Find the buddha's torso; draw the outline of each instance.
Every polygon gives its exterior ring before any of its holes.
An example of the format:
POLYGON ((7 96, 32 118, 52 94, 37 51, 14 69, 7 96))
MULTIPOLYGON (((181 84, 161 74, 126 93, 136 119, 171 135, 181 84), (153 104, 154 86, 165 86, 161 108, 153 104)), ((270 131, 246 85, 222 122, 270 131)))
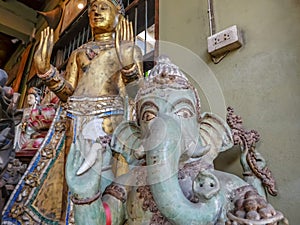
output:
POLYGON ((78 83, 73 94, 73 96, 99 97, 105 95, 120 95, 120 88, 121 84, 120 79, 120 65, 114 44, 100 45, 95 42, 92 42, 85 45, 77 51, 76 61, 77 63, 79 75, 78 78, 78 83))

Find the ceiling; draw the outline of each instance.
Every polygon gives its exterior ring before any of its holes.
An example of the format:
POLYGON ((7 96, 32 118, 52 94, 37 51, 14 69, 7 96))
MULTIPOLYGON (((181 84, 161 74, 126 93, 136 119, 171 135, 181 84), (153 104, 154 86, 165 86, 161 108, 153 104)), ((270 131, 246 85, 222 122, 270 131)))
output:
POLYGON ((17 48, 21 44, 27 43, 34 32, 37 23, 38 17, 36 10, 43 11, 46 4, 46 0, 0 0, 0 63, 0 68, 3 69, 6 63, 17 48))
MULTIPOLYGON (((48 11, 54 9, 61 1, 63 2, 66 0, 0 0, 0 68, 3 69, 5 65, 18 47, 21 45, 24 46, 35 36, 36 28, 41 26, 41 22, 45 22, 44 17, 41 21, 42 16, 36 12, 39 11, 48 11)), ((139 14, 142 17, 137 19, 143 24, 144 16, 143 5, 141 0, 141 4, 137 4, 142 7, 139 14)), ((128 18, 134 16, 134 11, 132 7, 129 6, 128 13, 128 18), (131 8, 133 13, 130 13, 131 8)), ((134 2, 137 0, 123 0, 125 8, 129 4, 134 2)), ((148 23, 150 23, 150 19, 154 20, 154 13, 150 14, 148 12, 148 23)), ((155 2, 153 1, 148 1, 148 9, 155 2)))

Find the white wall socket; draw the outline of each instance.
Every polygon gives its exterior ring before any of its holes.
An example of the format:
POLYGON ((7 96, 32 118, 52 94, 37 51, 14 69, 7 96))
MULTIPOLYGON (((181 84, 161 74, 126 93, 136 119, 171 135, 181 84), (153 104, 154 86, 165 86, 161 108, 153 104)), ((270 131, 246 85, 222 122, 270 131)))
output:
POLYGON ((208 43, 208 53, 212 55, 213 56, 218 56, 228 51, 231 51, 236 49, 242 46, 242 40, 241 35, 236 25, 234 25, 230 27, 213 35, 208 37, 207 39, 208 43))

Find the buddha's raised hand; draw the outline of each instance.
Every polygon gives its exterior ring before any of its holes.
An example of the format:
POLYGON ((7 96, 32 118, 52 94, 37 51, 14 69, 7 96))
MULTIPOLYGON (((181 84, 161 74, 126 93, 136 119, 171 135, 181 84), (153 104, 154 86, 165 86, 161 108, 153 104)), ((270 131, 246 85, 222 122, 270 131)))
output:
POLYGON ((47 72, 50 68, 50 61, 54 43, 54 33, 53 29, 50 29, 50 27, 46 27, 41 33, 41 36, 39 45, 35 53, 34 58, 35 67, 36 67, 38 75, 39 74, 43 74, 47 72))
POLYGON ((130 68, 134 62, 134 35, 133 31, 132 22, 130 22, 126 19, 125 18, 121 18, 119 23, 116 29, 116 49, 118 57, 122 67, 125 68, 130 68))

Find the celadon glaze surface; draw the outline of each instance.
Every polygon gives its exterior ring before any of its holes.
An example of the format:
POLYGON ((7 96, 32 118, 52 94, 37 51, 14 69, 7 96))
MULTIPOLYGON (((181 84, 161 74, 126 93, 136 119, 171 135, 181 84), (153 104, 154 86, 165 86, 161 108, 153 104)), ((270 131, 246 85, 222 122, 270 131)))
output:
MULTIPOLYGON (((236 24, 239 29, 241 29, 244 43, 241 48, 228 54, 220 63, 214 65, 207 51, 207 38, 209 34, 208 6, 206 0, 192 0, 187 3, 181 0, 166 0, 160 2, 160 40, 173 43, 181 46, 193 52, 208 65, 219 84, 227 106, 233 106, 242 116, 247 127, 257 129, 261 135, 261 140, 257 147, 267 160, 276 179, 278 193, 277 197, 269 196, 268 200, 285 214, 291 224, 298 224, 300 220, 298 209, 300 202, 299 188, 300 184, 299 174, 300 170, 299 166, 300 154, 298 150, 300 129, 299 122, 300 104, 299 100, 300 94, 300 69, 299 65, 300 53, 300 46, 298 42, 298 37, 300 33, 300 28, 295 22, 300 20, 300 8, 299 1, 289 0, 283 4, 277 0, 255 1, 236 0, 214 1, 214 12, 217 32, 236 24)), ((238 151, 230 151, 220 155, 216 161, 217 168, 233 173, 240 176, 240 167, 238 151)), ((183 69, 180 65, 186 61, 191 62, 186 57, 182 57, 182 52, 170 54, 162 51, 162 53, 172 55, 172 60, 183 69)), ((205 104, 205 98, 201 98, 204 111, 210 111, 209 104, 205 104)))
MULTIPOLYGON (((204 224, 232 225, 243 224, 280 224, 290 224, 281 212, 275 210, 272 205, 268 203, 262 185, 265 181, 261 180, 253 171, 267 168, 263 158, 253 158, 252 164, 256 160, 262 162, 260 166, 254 167, 245 159, 244 154, 248 154, 247 150, 251 143, 251 135, 246 141, 241 156, 241 160, 246 178, 244 180, 232 174, 216 170, 213 162, 219 153, 227 150, 237 143, 238 137, 233 138, 230 127, 217 116, 211 113, 201 113, 201 106, 199 96, 194 88, 177 66, 171 63, 167 57, 162 56, 138 92, 136 98, 136 117, 134 121, 122 121, 115 130, 112 137, 111 146, 112 150, 122 155, 128 163, 130 168, 128 172, 117 178, 109 185, 101 197, 99 190, 101 179, 102 154, 98 153, 95 164, 81 176, 76 176, 76 172, 80 167, 80 162, 84 159, 79 147, 73 145, 69 154, 66 169, 67 182, 73 194, 72 199, 74 205, 75 223, 86 224, 126 224, 130 225, 139 224, 204 224), (78 198, 83 193, 97 193, 86 198, 78 198)), ((240 124, 237 117, 232 116, 231 125, 240 124)))

